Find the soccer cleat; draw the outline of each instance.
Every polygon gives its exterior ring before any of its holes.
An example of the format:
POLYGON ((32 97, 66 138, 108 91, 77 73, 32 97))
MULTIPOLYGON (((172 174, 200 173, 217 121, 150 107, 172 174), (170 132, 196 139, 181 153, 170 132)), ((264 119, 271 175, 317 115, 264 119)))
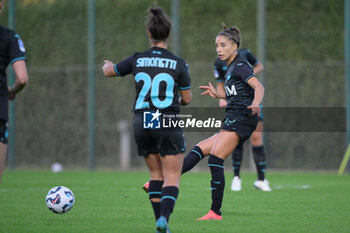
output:
POLYGON ((142 189, 147 193, 149 192, 149 181, 147 182, 143 185, 142 189))
POLYGON ((207 214, 202 217, 197 219, 198 220, 222 220, 222 216, 215 213, 215 212, 211 210, 207 213, 209 214, 207 214))
POLYGON ((272 190, 269 185, 269 182, 265 179, 263 180, 256 180, 254 183, 254 187, 262 191, 272 191, 272 190))
POLYGON ((156 225, 156 233, 170 233, 167 221, 165 217, 163 216, 162 216, 158 218, 156 225))
POLYGON ((234 176, 233 180, 232 178, 231 189, 233 191, 241 191, 241 180, 238 176, 234 176))

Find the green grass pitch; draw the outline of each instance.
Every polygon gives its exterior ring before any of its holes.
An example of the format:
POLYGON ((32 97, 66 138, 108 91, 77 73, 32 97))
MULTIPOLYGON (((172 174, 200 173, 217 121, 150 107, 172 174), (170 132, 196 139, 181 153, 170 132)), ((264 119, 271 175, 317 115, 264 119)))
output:
MULTIPOLYGON (((148 172, 67 171, 55 174, 48 171, 5 171, 0 188, 0 233, 19 233, 26 232, 41 233, 54 232, 85 233, 89 232, 142 233, 155 232, 155 221, 148 198, 141 188, 143 184, 148 178, 148 172), (63 185, 68 187, 74 192, 76 200, 75 205, 68 213, 59 215, 53 213, 46 208, 45 197, 49 189, 58 185, 63 185)), ((180 192, 175 208, 170 220, 170 228, 172 233, 187 233, 206 232, 210 233, 247 232, 294 232, 328 232, 333 233, 350 232, 350 175, 339 176, 332 174, 269 173, 268 176, 273 192, 262 192, 254 189, 253 184, 256 174, 242 174, 242 192, 231 192, 230 187, 232 175, 228 170, 226 176, 226 185, 222 210, 223 214, 223 221, 197 221, 196 218, 200 217, 208 212, 211 200, 209 183, 210 173, 189 173, 182 176, 180 192)))

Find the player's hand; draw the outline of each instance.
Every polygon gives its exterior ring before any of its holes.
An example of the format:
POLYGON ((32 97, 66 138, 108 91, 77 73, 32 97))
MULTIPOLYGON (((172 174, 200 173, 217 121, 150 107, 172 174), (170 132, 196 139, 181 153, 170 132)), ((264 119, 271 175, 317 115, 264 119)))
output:
POLYGON ((205 90, 205 91, 200 94, 203 95, 208 95, 214 98, 217 98, 216 94, 217 92, 215 88, 211 83, 212 82, 209 82, 209 86, 201 86, 198 88, 205 90))
POLYGON ((114 63, 109 60, 104 60, 104 64, 102 68, 103 72, 105 76, 110 77, 116 76, 114 69, 114 63))
POLYGON ((104 64, 102 70, 103 68, 103 71, 108 67, 115 65, 113 64, 114 63, 108 60, 104 60, 104 64))
POLYGON ((252 113, 252 115, 258 114, 259 116, 260 112, 260 107, 258 103, 253 102, 250 106, 246 107, 249 109, 251 109, 252 113))
POLYGON ((114 65, 114 63, 112 61, 108 60, 104 60, 105 66, 106 64, 110 65, 114 65))
POLYGON ((224 99, 219 99, 219 107, 226 107, 227 105, 227 101, 224 99))

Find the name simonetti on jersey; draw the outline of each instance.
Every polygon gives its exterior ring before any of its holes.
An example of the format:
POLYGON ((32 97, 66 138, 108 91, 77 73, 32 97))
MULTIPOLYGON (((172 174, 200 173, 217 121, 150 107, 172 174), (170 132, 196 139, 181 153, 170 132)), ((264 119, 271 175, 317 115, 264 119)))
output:
POLYGON ((137 62, 136 67, 156 67, 161 68, 176 69, 177 61, 171 59, 155 57, 145 57, 143 58, 138 58, 136 62, 137 62))

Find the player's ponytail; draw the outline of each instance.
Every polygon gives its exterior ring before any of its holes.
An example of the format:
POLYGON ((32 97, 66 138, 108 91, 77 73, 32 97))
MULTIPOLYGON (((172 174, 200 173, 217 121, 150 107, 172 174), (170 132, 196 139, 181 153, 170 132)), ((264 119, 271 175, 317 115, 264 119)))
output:
POLYGON ((233 41, 235 43, 236 43, 238 48, 239 48, 242 41, 240 30, 238 27, 234 26, 233 26, 230 28, 229 28, 224 24, 226 23, 222 23, 223 30, 219 32, 218 36, 219 35, 222 35, 227 37, 233 41))
POLYGON ((147 29, 151 35, 151 37, 154 41, 155 42, 166 41, 169 36, 171 28, 171 23, 169 18, 160 7, 152 6, 147 9, 148 15, 147 19, 146 24, 147 29))
POLYGON ((162 15, 163 12, 162 11, 160 8, 151 8, 149 9, 150 13, 152 13, 156 18, 162 15))

